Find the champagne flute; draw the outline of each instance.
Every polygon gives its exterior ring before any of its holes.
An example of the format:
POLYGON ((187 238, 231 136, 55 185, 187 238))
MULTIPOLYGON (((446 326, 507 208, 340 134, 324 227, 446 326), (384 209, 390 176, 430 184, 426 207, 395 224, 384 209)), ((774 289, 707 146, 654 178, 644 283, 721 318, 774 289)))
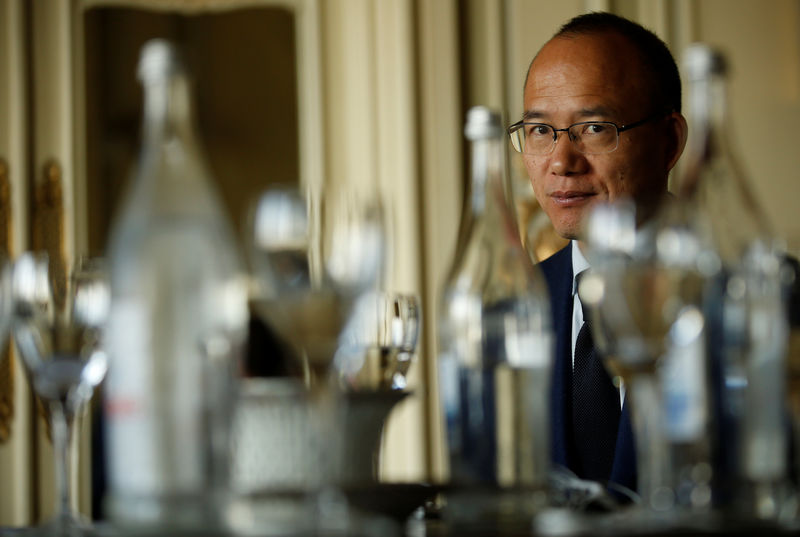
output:
POLYGON ((103 380, 107 369, 107 361, 101 342, 110 302, 110 295, 105 267, 99 259, 78 258, 64 279, 60 279, 56 265, 44 254, 25 252, 13 263, 12 288, 14 304, 13 329, 14 338, 35 393, 45 402, 49 411, 48 418, 53 441, 58 498, 54 517, 41 528, 47 535, 67 535, 78 534, 89 527, 89 523, 75 509, 71 496, 71 468, 74 424, 77 416, 91 398, 95 387, 103 380))

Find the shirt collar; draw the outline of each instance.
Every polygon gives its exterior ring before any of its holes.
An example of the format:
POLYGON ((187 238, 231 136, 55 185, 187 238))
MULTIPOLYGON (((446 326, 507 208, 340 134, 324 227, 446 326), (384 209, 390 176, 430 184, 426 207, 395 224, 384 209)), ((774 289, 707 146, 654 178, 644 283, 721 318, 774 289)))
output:
POLYGON ((577 275, 591 267, 588 262, 580 250, 577 241, 573 240, 571 241, 572 253, 572 268, 573 276, 572 295, 574 296, 577 291, 577 275))

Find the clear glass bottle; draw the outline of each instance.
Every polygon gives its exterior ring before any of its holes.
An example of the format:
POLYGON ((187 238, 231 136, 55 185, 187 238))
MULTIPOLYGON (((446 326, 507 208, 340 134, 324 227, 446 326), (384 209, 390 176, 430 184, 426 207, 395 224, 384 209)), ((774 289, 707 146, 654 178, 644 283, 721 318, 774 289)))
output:
POLYGON ((215 512, 210 503, 224 489, 226 426, 237 351, 247 334, 247 299, 243 268, 234 234, 217 195, 194 130, 189 76, 176 48, 165 40, 152 40, 143 47, 137 72, 144 89, 143 137, 137 170, 113 226, 108 251, 111 273, 112 307, 107 338, 109 372, 105 392, 107 463, 109 482, 107 501, 111 520, 121 524, 153 524, 163 527, 208 525, 215 512))
POLYGON ((438 360, 440 401, 445 421, 449 482, 453 487, 447 499, 450 514, 455 518, 493 519, 501 513, 527 515, 537 505, 533 498, 544 489, 549 465, 549 395, 552 343, 548 295, 544 281, 521 244, 506 174, 505 133, 498 114, 484 107, 475 107, 468 111, 465 133, 471 144, 471 200, 462 216, 461 235, 453 263, 442 294, 438 319, 438 360))
POLYGON ((773 517, 776 513, 778 488, 787 471, 787 446, 784 409, 784 354, 787 330, 782 301, 781 263, 768 219, 754 195, 732 148, 727 100, 727 65, 722 53, 704 44, 695 44, 686 51, 684 68, 688 83, 689 145, 687 149, 685 171, 676 189, 679 198, 691 203, 707 216, 711 229, 711 241, 722 262, 722 269, 707 291, 708 352, 711 363, 711 377, 715 387, 715 410, 717 425, 716 473, 718 500, 758 517, 773 517))

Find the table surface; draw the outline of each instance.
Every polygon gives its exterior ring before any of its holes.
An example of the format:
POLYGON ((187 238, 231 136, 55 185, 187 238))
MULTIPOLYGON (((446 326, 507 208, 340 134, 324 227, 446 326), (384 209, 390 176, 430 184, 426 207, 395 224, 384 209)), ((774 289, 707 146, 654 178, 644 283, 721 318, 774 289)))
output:
MULTIPOLYGON (((717 513, 679 518, 675 515, 655 517, 632 505, 612 512, 596 510, 577 510, 569 508, 545 506, 531 514, 516 515, 507 511, 490 517, 463 509, 457 512, 448 509, 445 503, 428 488, 408 487, 390 487, 391 494, 384 494, 380 501, 367 502, 363 497, 360 504, 383 508, 383 513, 369 512, 353 507, 354 496, 348 495, 350 502, 333 507, 321 507, 305 498, 296 502, 292 517, 277 521, 274 517, 276 511, 268 509, 245 520, 238 531, 217 529, 210 527, 178 528, 119 528, 107 522, 98 521, 93 528, 79 534, 95 537, 152 537, 166 535, 173 537, 231 537, 239 535, 250 537, 299 537, 307 535, 369 537, 541 537, 602 537, 607 535, 617 537, 731 536, 736 537, 771 535, 800 536, 800 516, 789 522, 762 521, 730 513, 717 513), (399 498, 407 502, 399 509, 391 510, 391 502, 399 498), (413 504, 428 496, 425 506, 413 510, 413 504)), ((37 535, 34 528, 0 528, 0 537, 27 537, 37 535)), ((366 498, 370 490, 361 490, 366 498)))

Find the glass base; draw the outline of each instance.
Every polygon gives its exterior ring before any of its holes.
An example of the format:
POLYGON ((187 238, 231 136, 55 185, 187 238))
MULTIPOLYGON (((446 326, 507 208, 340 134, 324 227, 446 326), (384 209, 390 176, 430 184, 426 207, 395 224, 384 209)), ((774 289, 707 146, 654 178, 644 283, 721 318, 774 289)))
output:
POLYGON ((775 521, 760 520, 749 516, 738 516, 732 513, 714 510, 701 510, 697 511, 677 509, 659 512, 645 509, 639 506, 632 506, 627 509, 607 515, 592 522, 591 534, 599 536, 616 536, 621 535, 638 536, 715 535, 776 535, 788 529, 775 521))
POLYGON ((258 537, 329 536, 400 537, 400 526, 389 518, 373 513, 368 513, 355 508, 348 500, 345 493, 334 487, 325 487, 317 491, 296 492, 284 491, 263 492, 256 495, 235 498, 227 505, 226 520, 231 531, 237 535, 258 537))
POLYGON ((548 506, 549 500, 547 492, 542 488, 503 489, 490 487, 484 488, 445 489, 443 505, 441 509, 441 518, 444 524, 457 533, 460 527, 472 531, 479 529, 490 533, 529 533, 533 527, 535 516, 548 506))
POLYGON ((112 528, 122 534, 143 535, 189 534, 191 533, 212 535, 225 532, 226 528, 222 511, 228 499, 223 495, 174 494, 157 496, 110 495, 105 500, 105 509, 112 528))
POLYGON ((612 535, 622 533, 633 535, 660 534, 668 535, 675 534, 687 535, 713 533, 722 524, 722 517, 717 513, 709 511, 698 512, 674 510, 660 511, 649 510, 639 506, 631 506, 608 516, 597 529, 599 534, 608 534, 612 535))
POLYGON ((16 528, 13 533, 9 534, 15 537, 80 537, 94 535, 95 528, 92 524, 91 520, 79 514, 66 513, 66 514, 56 516, 37 526, 22 528, 16 528))

